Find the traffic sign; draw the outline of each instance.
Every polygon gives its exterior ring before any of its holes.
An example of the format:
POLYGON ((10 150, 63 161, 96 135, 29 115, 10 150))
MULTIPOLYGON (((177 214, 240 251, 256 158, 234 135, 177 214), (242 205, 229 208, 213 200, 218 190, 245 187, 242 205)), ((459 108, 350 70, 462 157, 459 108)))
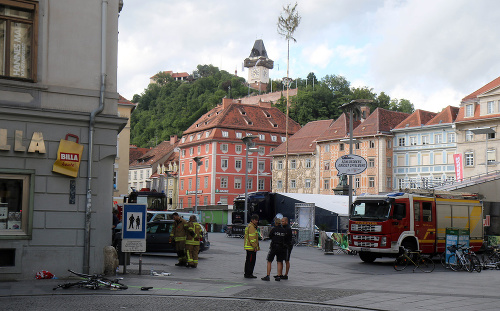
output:
POLYGON ((147 221, 146 217, 147 207, 145 204, 124 204, 123 211, 122 243, 122 252, 146 252, 146 225, 147 221))
POLYGON ((367 167, 367 161, 363 157, 352 154, 348 154, 350 155, 345 155, 337 159, 335 163, 335 166, 340 176, 341 175, 356 175, 361 173, 365 171, 367 167))

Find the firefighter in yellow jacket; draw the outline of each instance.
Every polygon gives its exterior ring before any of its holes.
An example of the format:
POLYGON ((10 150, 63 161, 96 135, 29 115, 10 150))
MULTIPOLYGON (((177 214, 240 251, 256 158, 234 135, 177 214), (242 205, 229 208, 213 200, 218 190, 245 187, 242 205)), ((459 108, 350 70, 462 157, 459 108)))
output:
POLYGON ((195 215, 191 215, 188 223, 186 241, 187 266, 188 267, 196 268, 198 264, 198 254, 200 249, 201 231, 201 224, 197 223, 197 219, 195 215))
POLYGON ((244 248, 246 251, 246 257, 244 275, 245 278, 257 278, 253 274, 254 269, 256 261, 256 252, 260 250, 259 244, 258 233, 257 228, 259 220, 259 216, 255 214, 251 216, 250 222, 245 229, 244 242, 244 248))
POLYGON ((175 242, 175 246, 177 253, 178 258, 178 262, 175 266, 186 266, 187 261, 185 251, 186 238, 187 228, 187 222, 175 212, 172 215, 174 222, 174 226, 171 233, 171 240, 173 236, 175 242))

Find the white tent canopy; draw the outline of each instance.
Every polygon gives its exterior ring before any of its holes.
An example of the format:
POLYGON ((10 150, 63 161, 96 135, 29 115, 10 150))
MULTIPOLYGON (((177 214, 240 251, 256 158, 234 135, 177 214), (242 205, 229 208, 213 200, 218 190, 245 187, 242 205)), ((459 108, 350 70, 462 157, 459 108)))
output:
MULTIPOLYGON (((349 196, 339 195, 333 195, 311 194, 289 193, 278 193, 281 195, 300 201, 304 203, 314 203, 318 207, 335 213, 341 216, 348 216, 349 212, 349 196)), ((353 201, 356 199, 353 197, 353 201)))

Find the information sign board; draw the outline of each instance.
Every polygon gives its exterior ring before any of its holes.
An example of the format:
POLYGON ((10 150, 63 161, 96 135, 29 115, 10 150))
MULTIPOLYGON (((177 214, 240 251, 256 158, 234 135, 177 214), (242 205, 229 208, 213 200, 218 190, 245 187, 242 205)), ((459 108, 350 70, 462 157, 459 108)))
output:
POLYGON ((147 211, 147 204, 124 204, 123 211, 122 244, 122 252, 146 252, 146 227, 147 219, 146 215, 147 211))
POLYGON ((356 175, 361 173, 365 171, 367 167, 367 161, 363 157, 352 154, 342 156, 336 160, 335 165, 339 175, 356 175))

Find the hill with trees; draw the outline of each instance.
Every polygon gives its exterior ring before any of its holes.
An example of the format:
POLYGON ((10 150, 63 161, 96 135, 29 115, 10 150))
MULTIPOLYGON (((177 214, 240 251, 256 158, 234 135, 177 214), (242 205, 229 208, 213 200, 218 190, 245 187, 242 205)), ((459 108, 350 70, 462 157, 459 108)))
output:
MULTIPOLYGON (((135 94, 131 100, 138 105, 131 117, 131 143, 140 147, 154 146, 164 140, 168 140, 171 135, 179 136, 200 117, 220 103, 224 97, 231 98, 239 98, 258 94, 256 90, 249 89, 245 79, 234 75, 211 65, 198 65, 196 70, 192 72, 192 78, 190 82, 175 81, 170 75, 161 72, 156 75, 154 79, 156 83, 151 83, 141 95, 135 94)), ((297 79, 292 86, 299 89, 297 96, 290 97, 290 117, 302 126, 311 121, 326 119, 335 119, 340 116, 342 112, 340 106, 354 99, 372 99, 371 112, 378 107, 390 110, 410 113, 414 112, 414 105, 407 99, 392 99, 382 91, 379 95, 370 87, 355 88, 344 76, 334 75, 327 75, 318 81, 313 73, 309 73, 306 79, 297 79)), ((285 90, 281 80, 272 80, 272 91, 285 90)), ((286 98, 284 96, 276 105, 281 111, 286 111, 286 98)), ((270 83, 267 91, 271 91, 270 83)))

